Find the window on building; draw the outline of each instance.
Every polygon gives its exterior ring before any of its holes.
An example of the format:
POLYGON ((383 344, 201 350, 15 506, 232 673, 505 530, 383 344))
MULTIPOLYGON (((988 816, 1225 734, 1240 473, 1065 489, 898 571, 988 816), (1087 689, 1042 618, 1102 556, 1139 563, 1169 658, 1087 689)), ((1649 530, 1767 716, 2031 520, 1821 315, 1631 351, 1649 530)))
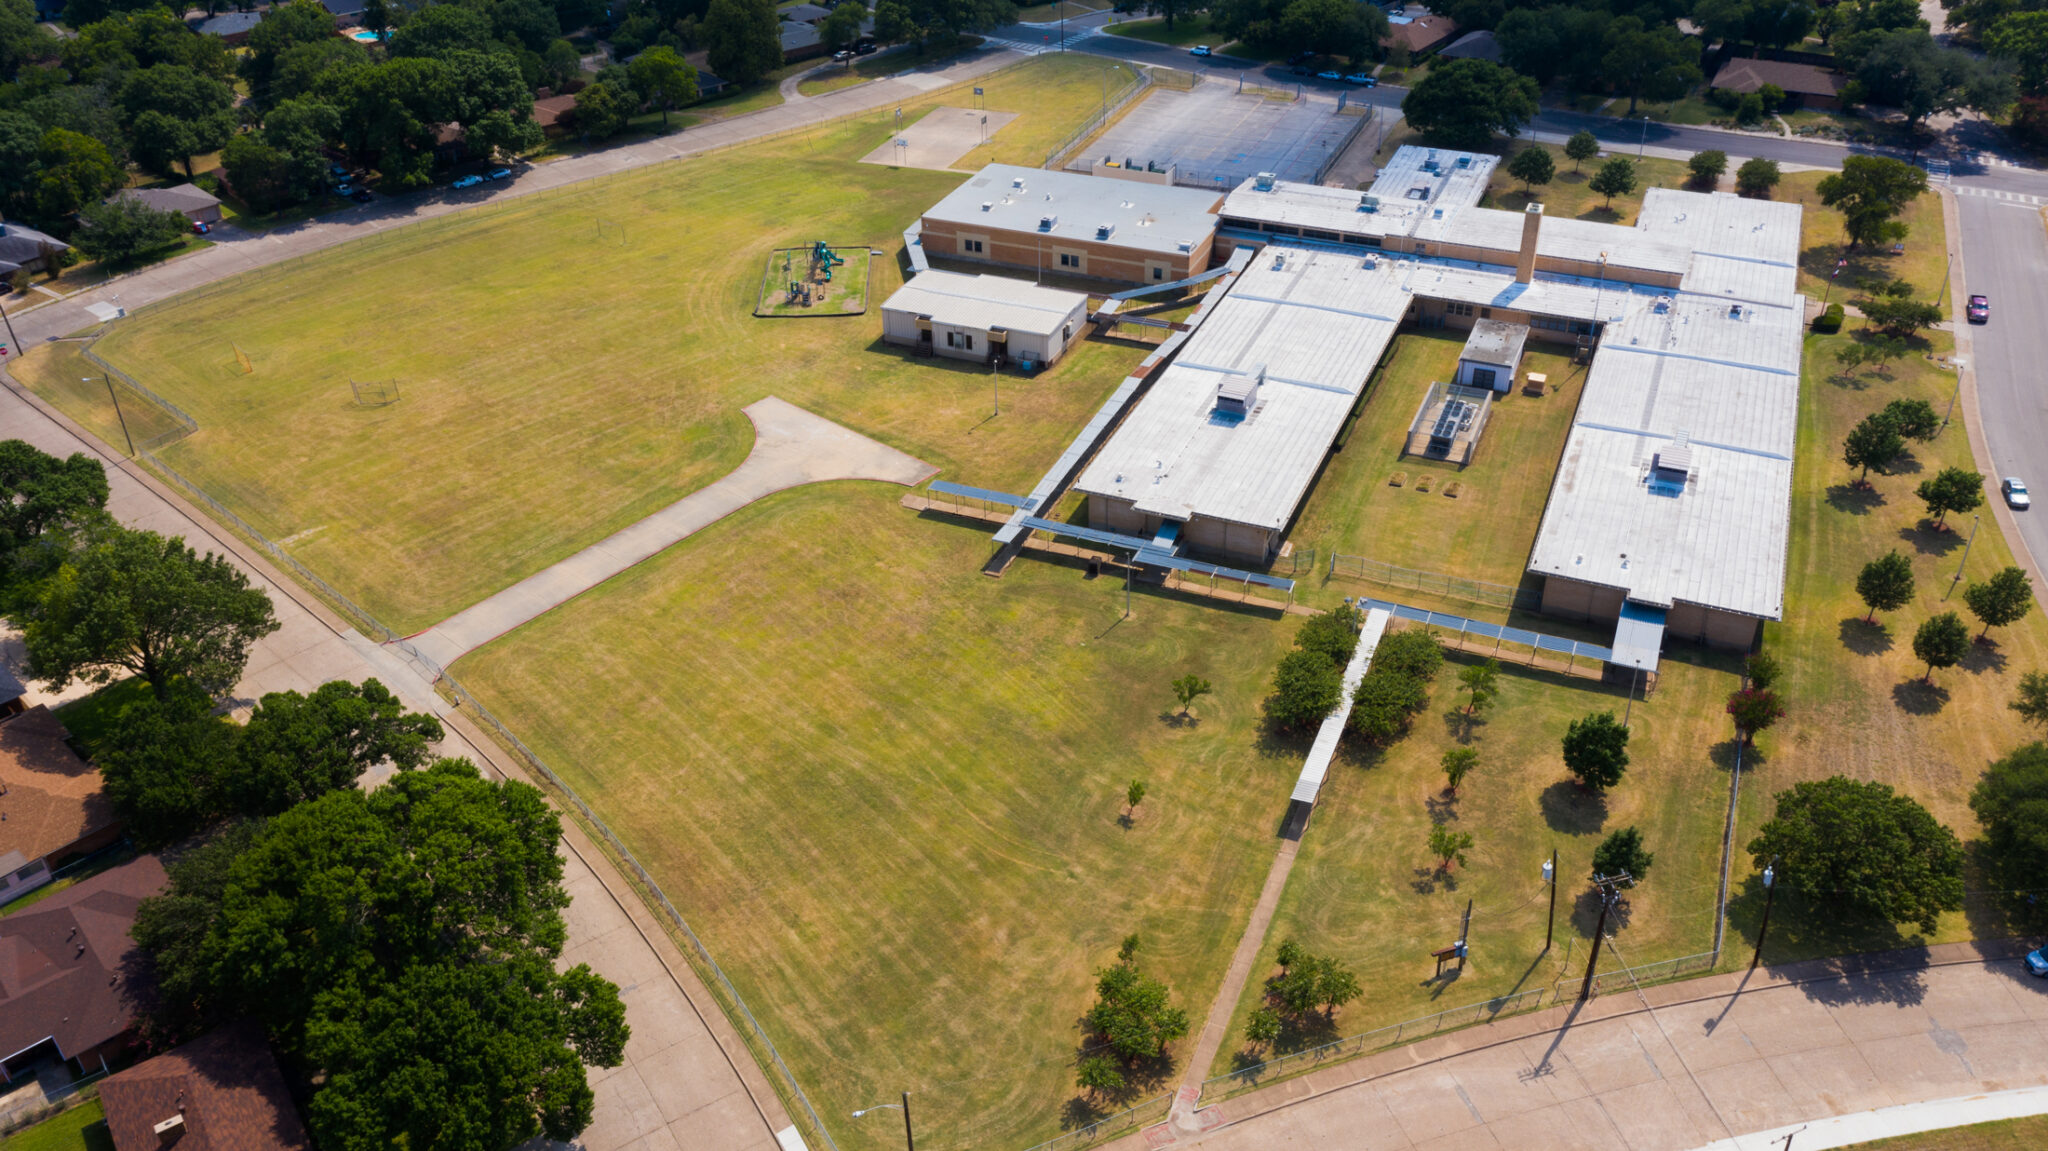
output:
POLYGON ((1446 313, 1451 315, 1472 316, 1475 308, 1470 303, 1446 302, 1445 307, 1446 313))
POLYGON ((1080 268, 1081 258, 1078 254, 1070 253, 1059 253, 1059 262, 1060 266, 1065 267, 1080 268))
POLYGON ((1481 308, 1479 313, 1480 318, 1492 318, 1492 310, 1489 308, 1481 308))
POLYGON ((974 346, 972 334, 957 332, 947 332, 947 346, 972 351, 974 346))
POLYGON ((962 239, 962 252, 969 253, 979 254, 984 252, 984 241, 977 239, 962 239))
POLYGON ((1155 266, 1151 269, 1152 275, 1152 279, 1156 281, 1164 281, 1165 269, 1161 266, 1155 266))

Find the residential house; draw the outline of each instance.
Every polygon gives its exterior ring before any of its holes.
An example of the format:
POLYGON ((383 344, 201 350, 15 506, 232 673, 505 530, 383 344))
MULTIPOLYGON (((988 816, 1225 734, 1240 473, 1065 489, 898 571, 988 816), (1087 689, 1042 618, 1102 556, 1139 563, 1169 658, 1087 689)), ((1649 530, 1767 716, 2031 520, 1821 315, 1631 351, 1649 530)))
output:
POLYGON ((111 1076, 99 1086, 108 1131, 116 1151, 154 1151, 175 1145, 179 1151, 310 1151, 311 1146, 275 1058, 257 1023, 246 1020, 220 1028, 191 1042, 111 1076))
POLYGON ((127 189, 115 194, 114 199, 137 201, 159 210, 177 212, 193 223, 217 223, 222 219, 221 200, 193 184, 187 183, 167 188, 127 189))
POLYGON ((205 19, 196 25, 196 31, 202 35, 217 35, 230 45, 240 45, 245 43, 250 33, 262 19, 262 12, 223 12, 205 19))
POLYGON ((51 872, 68 861, 112 844, 121 836, 121 823, 104 793, 100 773, 71 749, 68 731, 47 707, 38 705, 0 721, 0 869, 0 903, 47 883, 51 872))
POLYGON ((139 902, 164 890, 167 875, 156 856, 142 856, 54 894, 32 906, 0 919, 0 1080, 11 1082, 53 1058, 67 1061, 80 1073, 106 1069, 129 1050, 148 985, 140 969, 144 957, 130 936, 139 902))
POLYGON ((55 270, 54 258, 71 247, 50 235, 14 222, 0 221, 0 281, 8 280, 18 272, 33 274, 55 270))
POLYGON ((1728 61, 1719 69, 1710 84, 1712 88, 1743 94, 1758 92, 1766 85, 1773 85, 1787 94, 1791 105, 1827 109, 1840 108, 1840 92, 1848 81, 1847 77, 1812 63, 1746 58, 1736 58, 1728 61))

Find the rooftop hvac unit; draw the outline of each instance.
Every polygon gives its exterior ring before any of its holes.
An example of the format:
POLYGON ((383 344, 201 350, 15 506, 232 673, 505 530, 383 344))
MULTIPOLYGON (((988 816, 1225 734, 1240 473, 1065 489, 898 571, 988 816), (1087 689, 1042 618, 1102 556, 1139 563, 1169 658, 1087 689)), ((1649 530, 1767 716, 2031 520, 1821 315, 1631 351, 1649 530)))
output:
POLYGON ((985 212, 991 212, 994 205, 993 202, 984 201, 981 205, 981 210, 985 212))
POLYGON ((1376 269, 1378 264, 1378 256, 1375 254, 1368 254, 1364 257, 1363 264, 1364 268, 1371 270, 1376 269))
POLYGON ((1437 157, 1436 150, 1431 149, 1427 151, 1427 156, 1422 166, 1423 171, 1434 173, 1438 171, 1440 166, 1437 157))
POLYGON ((1221 415, 1241 417, 1248 416, 1257 405, 1259 393, 1266 370, 1262 364, 1255 375, 1226 377, 1218 386, 1214 410, 1221 415))
POLYGON ((1046 215, 1041 217, 1038 226, 1038 230, 1042 232, 1049 232, 1053 230, 1057 223, 1057 215, 1046 215))
POLYGON ((1012 188, 1020 191, 1025 188, 1025 178, 1021 176, 1013 178, 1012 184, 1012 188))
POLYGON ((1285 261, 1286 257, 1285 252, 1275 252, 1272 269, 1276 271, 1281 271, 1285 269, 1285 261))
POLYGON ((1263 191, 1270 191, 1274 189, 1277 178, 1274 172, 1260 172, 1255 175, 1254 185, 1256 190, 1263 191))
POLYGON ((1377 213, 1380 206, 1380 201, 1377 195, 1370 193, 1364 193, 1361 197, 1359 210, 1368 213, 1377 213))
POLYGON ((1106 222, 1098 225, 1095 236, 1096 240, 1106 240, 1110 239, 1116 228, 1116 224, 1112 222, 1106 222))
POLYGON ((1467 155, 1460 155, 1456 162, 1456 166, 1461 169, 1468 169, 1471 165, 1471 156, 1467 155))
POLYGON ((1731 305, 1729 313, 1729 318, 1734 319, 1742 319, 1742 305, 1737 303, 1731 305))

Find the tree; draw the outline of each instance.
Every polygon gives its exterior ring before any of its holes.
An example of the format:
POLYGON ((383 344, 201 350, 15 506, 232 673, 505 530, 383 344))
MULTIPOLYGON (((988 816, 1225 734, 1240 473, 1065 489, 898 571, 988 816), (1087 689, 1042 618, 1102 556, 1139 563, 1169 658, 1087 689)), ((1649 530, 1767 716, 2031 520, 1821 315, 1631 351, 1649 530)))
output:
MULTIPOLYGON (((1868 349, 1860 343, 1848 343, 1837 349, 1834 357, 1840 368, 1841 378, 1847 379, 1853 377, 1857 368, 1868 360, 1868 349)), ((1831 309, 1837 305, 1830 305, 1831 309)))
MULTIPOLYGON (((730 82, 743 86, 755 84, 781 64, 781 49, 774 0, 711 0, 702 23, 702 33, 708 49, 707 62, 714 73, 730 82)), ((883 14, 878 6, 878 18, 883 14)))
POLYGON ((1811 899, 1813 913, 1838 911, 1915 924, 1924 934, 1934 931, 1939 913, 1962 907, 1962 848, 1954 834, 1917 803, 1882 784, 1837 777, 1799 783, 1775 796, 1776 812, 1747 848, 1759 869, 1775 857, 1781 882, 1811 899))
POLYGON ((1637 186, 1637 175, 1633 161, 1617 156, 1605 162, 1587 185, 1591 191, 1603 195, 1607 207, 1611 208, 1611 200, 1616 195, 1626 195, 1634 191, 1637 186))
POLYGON ((1596 848, 1592 857, 1592 871, 1594 875, 1612 877, 1625 873, 1636 883, 1642 883, 1655 858, 1654 854, 1644 848, 1642 834, 1636 826, 1632 825, 1612 832, 1596 848))
POLYGON ((1737 170, 1736 182, 1738 194, 1746 198, 1768 199, 1782 177, 1777 162, 1759 157, 1745 161, 1737 170))
POLYGON ((2038 671, 2029 671, 2021 677, 2016 698, 2008 704, 2010 708, 2020 713, 2023 720, 2048 728, 2048 675, 2038 671))
POLYGON ((516 782, 487 783, 467 761, 441 760, 421 771, 401 773, 373 792, 344 787, 262 823, 245 824, 171 865, 169 889, 138 907, 134 937, 154 963, 159 991, 152 1025, 170 1040, 239 1016, 254 1017, 311 1086, 309 1125, 322 1146, 502 1147, 538 1135, 569 1141, 589 1122, 593 1100, 582 1066, 618 1066, 629 1032, 616 988, 583 966, 554 970, 565 939, 559 819, 536 788, 516 782))
POLYGON ((233 91, 222 81, 185 65, 160 64, 132 73, 120 88, 119 101, 130 117, 130 132, 137 160, 155 172, 168 173, 174 161, 183 165, 187 180, 193 179, 192 155, 221 148, 234 132, 233 91))
POLYGON ((19 439, 0 440, 0 563, 5 563, 17 549, 24 548, 43 538, 46 532, 96 517, 105 507, 109 491, 104 469, 98 460, 78 452, 60 460, 19 439))
POLYGON ((1387 26, 1384 12, 1368 12, 1369 7, 1346 0, 1289 0, 1281 11, 1278 32, 1281 44, 1322 55, 1347 57, 1356 63, 1372 58, 1377 43, 1387 26))
POLYGON ((1856 481, 1858 487, 1868 487, 1868 472, 1872 466, 1881 468, 1904 452, 1905 446, 1903 438, 1894 425, 1879 412, 1865 417, 1845 438, 1843 460, 1848 466, 1862 469, 1856 481))
POLYGON ((1909 559, 1895 549, 1867 563, 1859 574, 1856 583, 1857 593, 1870 610, 1865 623, 1874 624, 1876 611, 1896 611, 1912 601, 1915 590, 1914 573, 1909 559))
POLYGON ((1443 824, 1432 825, 1427 844, 1431 856, 1437 860, 1438 871, 1449 872, 1454 866, 1465 864, 1465 852, 1473 845, 1473 834, 1466 832, 1458 832, 1443 824))
POLYGON ((137 199, 122 197, 86 207, 79 213, 80 227, 73 235, 73 245, 96 261, 123 262, 177 243, 191 231, 191 225, 180 212, 155 208, 137 199))
POLYGON ((1303 948, 1294 940, 1290 938, 1282 942, 1276 951, 1276 963, 1285 970, 1291 968, 1307 954, 1303 948))
POLYGON ((1334 610, 1309 617, 1296 632, 1295 644, 1301 651, 1320 654, 1336 667, 1348 664, 1355 651, 1363 618, 1357 608, 1345 605, 1334 610))
POLYGON ((1861 244, 1880 245, 1904 239, 1909 229, 1897 217, 1909 203, 1927 190, 1927 173, 1917 166, 1891 157, 1854 155, 1845 157, 1842 171, 1826 177, 1816 186, 1824 205, 1842 212, 1850 251, 1861 244))
MULTIPOLYGON (((334 39, 335 24, 333 15, 314 0, 293 0, 289 3, 273 6, 249 32, 239 70, 258 102, 268 105, 277 101, 271 91, 280 59, 285 52, 298 45, 318 43, 334 39)), ((359 51, 351 42, 350 49, 359 51)))
POLYGON ((1136 807, 1142 803, 1148 790, 1147 785, 1141 780, 1133 778, 1127 786, 1126 795, 1127 813, 1134 817, 1136 807))
POLYGON ((1124 1088, 1126 1080, 1115 1061, 1106 1056, 1097 1055, 1082 1059, 1077 1068, 1076 1086, 1098 1096, 1114 1094, 1124 1088))
POLYGON ((1473 715, 1491 703, 1498 693, 1499 664, 1496 659, 1489 659, 1481 663, 1468 666, 1461 671, 1459 677, 1461 687, 1468 693, 1467 716, 1473 715))
POLYGON ((214 715, 212 698, 191 683, 176 680, 164 698, 150 696, 124 707, 95 749, 94 759, 100 771, 107 797, 138 849, 156 851, 185 839, 215 822, 221 815, 225 776, 234 764, 238 730, 233 723, 214 715))
POLYGON ((209 554, 202 558, 180 540, 144 531, 113 529, 73 558, 47 583, 23 628, 28 674, 60 690, 75 679, 93 683, 109 683, 120 671, 142 676, 163 699, 172 680, 184 676, 216 696, 239 679, 251 643, 278 628, 268 597, 225 557, 209 554))
POLYGON ((1727 714, 1732 718, 1745 745, 1753 743, 1756 735, 1774 724, 1784 713, 1784 709, 1775 692, 1757 687, 1746 687, 1731 693, 1725 708, 1727 714))
POLYGON ((1608 712, 1589 715, 1571 722, 1562 742, 1562 755, 1568 770, 1587 788, 1598 792, 1619 783, 1630 760, 1626 751, 1630 732, 1608 712))
POLYGON ((1985 46, 1992 57, 2015 69, 2015 77, 2019 90, 2031 96, 2048 95, 2048 9, 2013 13, 1999 20, 1984 38, 1985 46))
POLYGON ((1268 718, 1283 729, 1292 729, 1320 723, 1338 704, 1342 691, 1342 670, 1321 653, 1299 650, 1284 656, 1275 672, 1274 693, 1265 700, 1265 711, 1268 718))
POLYGON ((1929 514, 1935 516, 1937 529, 1945 526, 1945 516, 1952 511, 1960 513, 1974 510, 1983 503, 1983 478, 1981 474, 1958 467, 1947 467, 1918 486, 1916 493, 1925 504, 1929 514))
POLYGON ((1486 147, 1496 133, 1514 137, 1536 114, 1539 89, 1534 80, 1487 61, 1476 59, 1454 59, 1440 62, 1406 95, 1401 108, 1411 127, 1454 148, 1479 149, 1486 147))
MULTIPOLYGON (((863 27, 869 16, 866 6, 858 0, 848 0, 834 8, 831 15, 818 24, 821 44, 827 53, 836 53, 842 49, 852 47, 859 39, 863 27)), ((849 57, 848 68, 853 64, 849 57)))
POLYGON ((1464 779, 1477 764, 1478 756, 1478 749, 1467 746, 1456 746, 1448 749, 1444 752, 1440 762, 1447 781, 1447 789, 1453 796, 1464 779))
POLYGON ((1356 976, 1348 967, 1329 957, 1320 957, 1316 965, 1316 1000, 1322 1004, 1326 1021, 1333 1021, 1335 1010, 1361 995, 1362 989, 1356 976))
POLYGON ((1353 694, 1353 706, 1347 718, 1347 726, 1369 740, 1380 743, 1391 742, 1405 733, 1413 716, 1428 705, 1428 693, 1423 681, 1403 671, 1374 668, 1361 679, 1353 694))
MULTIPOLYGON (((669 112, 675 107, 688 104, 698 99, 697 71, 667 46, 656 46, 645 50, 630 63, 629 72, 635 90, 645 99, 661 108, 663 113, 663 126, 667 126, 669 112)), ((842 10, 859 10, 858 0, 834 10, 833 17, 827 17, 827 24, 838 17, 842 10)), ((855 16, 855 29, 861 17, 855 16)))
POLYGON ((1209 681, 1191 673, 1189 673, 1173 681, 1171 685, 1175 697, 1180 707, 1180 714, 1185 716, 1193 702, 1198 698, 1212 692, 1212 686, 1209 681))
POLYGON ((2002 114, 2013 101, 2015 90, 2008 72, 1961 49, 1938 45, 1924 26, 1861 34, 1844 38, 1838 53, 1872 102, 1899 107, 1914 126, 1930 115, 1957 112, 1967 107, 1993 117, 2002 114))
POLYGON ((127 177, 104 143, 93 137, 61 127, 51 127, 38 140, 34 172, 26 177, 17 196, 17 210, 37 221, 53 225, 124 185, 127 177))
POLYGON ((1745 662, 1745 672, 1748 685, 1761 690, 1771 688, 1780 676, 1780 665, 1776 657, 1767 651, 1759 651, 1748 656, 1745 662))
POLYGON ((1262 1006, 1252 1011, 1247 1018, 1243 1034, 1248 1045, 1255 1050, 1267 1047, 1279 1039, 1281 1032, 1281 1020, 1277 1011, 1270 1007, 1262 1006))
POLYGON ((259 700, 242 732, 226 799, 233 812, 247 816, 274 815, 334 790, 353 787, 366 770, 388 762, 401 771, 416 770, 428 761, 430 745, 444 738, 443 726, 433 716, 406 712, 401 701, 373 677, 359 685, 337 680, 323 684, 308 695, 290 691, 266 694, 259 700))
POLYGON ((1694 154, 1687 163, 1691 181, 1703 187, 1712 188, 1727 170, 1728 158, 1725 151, 1717 150, 1709 150, 1694 154))
POLYGON ((2036 742, 2018 748, 1988 768, 1973 789, 1969 805, 1983 827, 1987 861, 2010 889, 2031 890, 2048 861, 2048 745, 2036 742))
POLYGON ((1533 185, 1548 184, 1555 176, 1555 165, 1547 149, 1539 145, 1532 145, 1520 151, 1510 160, 1507 169, 1510 176, 1525 183, 1525 193, 1533 194, 1533 185))
POLYGON ((1433 679, 1443 664, 1443 648, 1435 635, 1426 628, 1407 628, 1384 636, 1373 653, 1371 666, 1374 671, 1398 671, 1425 682, 1433 679))
POLYGON ((1971 612, 1985 625, 1979 639, 1986 638, 1991 627, 2009 625, 2026 616, 2034 605, 2033 593, 2025 569, 2009 565, 1984 582, 1973 582, 1965 588, 1964 601, 1971 612))
POLYGON ((1097 1001, 1083 1017, 1092 1034, 1105 1041, 1115 1054, 1127 1061, 1159 1058, 1169 1043, 1185 1036, 1189 1026, 1186 1011, 1171 1004, 1169 988, 1162 981, 1144 976, 1133 959, 1123 959, 1118 965, 1098 971, 1097 1001))
POLYGON ((1914 636, 1913 649, 1915 656, 1927 664, 1929 668, 1923 681, 1931 685, 1933 670, 1954 666, 1968 655, 1971 641, 1964 624, 1954 612, 1946 612, 1924 621, 1914 636))
POLYGON ((1680 98, 1703 78, 1697 63, 1701 49, 1698 38, 1682 34, 1675 24, 1658 21, 1648 23, 1633 13, 1616 17, 1607 29, 1600 69, 1602 77, 1617 91, 1628 95, 1630 102, 1626 115, 1635 116, 1638 98, 1662 101, 1680 98))
POLYGON ((1857 303, 1870 325, 1889 334, 1901 337, 1909 337, 1938 322, 1942 315, 1938 305, 1895 296, 1858 299, 1857 303))
POLYGON ((0 80, 12 80, 23 65, 55 54, 57 40, 38 25, 36 7, 31 0, 0 0, 0 80))
POLYGON ((630 93, 609 83, 601 81, 590 85, 577 94, 573 116, 576 129, 594 140, 606 140, 625 128, 634 110, 635 102, 630 93))
POLYGON ((1564 154, 1574 161, 1574 172, 1580 171, 1583 162, 1598 155, 1600 148, 1597 138, 1589 130, 1581 130, 1568 138, 1564 146, 1564 154))
POLYGON ((1902 437, 1923 442, 1931 441, 1940 432, 1941 420, 1927 400, 1902 398, 1890 401, 1880 413, 1902 437))
MULTIPOLYGON (((383 186, 398 189, 418 187, 431 182, 435 125, 459 120, 460 79, 451 64, 437 58, 399 57, 373 66, 344 71, 322 85, 323 91, 341 114, 341 140, 356 161, 378 168, 383 186)), ((434 5, 425 12, 439 11, 453 6, 434 5)))

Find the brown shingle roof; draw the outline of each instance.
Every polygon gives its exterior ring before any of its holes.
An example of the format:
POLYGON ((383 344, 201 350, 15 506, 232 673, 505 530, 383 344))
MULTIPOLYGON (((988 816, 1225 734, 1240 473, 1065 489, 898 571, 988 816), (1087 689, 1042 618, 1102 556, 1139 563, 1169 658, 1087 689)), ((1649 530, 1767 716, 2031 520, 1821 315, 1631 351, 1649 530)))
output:
POLYGON ((1397 42, 1405 44, 1413 54, 1420 55, 1444 43, 1457 34, 1460 25, 1448 17, 1432 13, 1417 17, 1407 23, 1392 24, 1382 44, 1392 45, 1397 42))
POLYGON ((576 100, 575 95, 558 95, 536 100, 533 105, 533 118, 543 129, 557 125, 575 108, 576 100))
POLYGON ((311 1147, 275 1060, 257 1025, 246 1021, 221 1029, 111 1077, 101 1083, 100 1096, 116 1151, 158 1151, 157 1124, 177 1114, 184 1118, 185 1133, 177 1143, 178 1151, 307 1151, 311 1147))
POLYGON ((1711 87, 1743 93, 1757 92, 1766 84, 1773 84, 1788 94, 1837 96, 1846 82, 1845 77, 1815 65, 1782 61, 1739 58, 1728 61, 1715 75, 1711 87))
POLYGON ((98 771, 71 751, 65 741, 69 733, 47 708, 39 705, 0 723, 0 802, 0 854, 18 850, 28 860, 42 859, 80 840, 109 829, 119 821, 105 796, 98 771))
POLYGON ((129 936, 139 901, 163 889, 167 875, 155 856, 143 856, 59 892, 34 905, 0 919, 0 1059, 52 1038, 67 1059, 116 1037, 131 1028, 137 1008, 134 970, 142 955, 129 936))

